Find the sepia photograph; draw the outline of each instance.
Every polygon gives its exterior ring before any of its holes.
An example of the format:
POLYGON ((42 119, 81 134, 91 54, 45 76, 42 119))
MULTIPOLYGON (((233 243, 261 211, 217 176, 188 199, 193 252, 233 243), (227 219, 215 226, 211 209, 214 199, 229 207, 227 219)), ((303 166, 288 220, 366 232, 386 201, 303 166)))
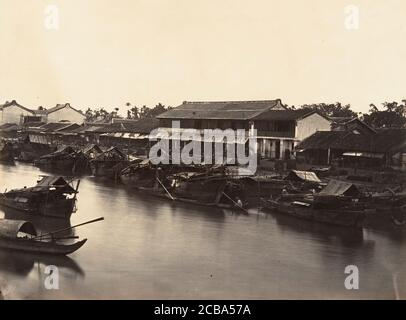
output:
POLYGON ((249 302, 279 300, 406 300, 406 2, 401 0, 251 0, 0 0, 0 300, 125 300, 158 301, 147 308, 150 316, 185 318, 235 315, 253 318, 256 307, 249 302), (193 306, 180 302, 197 301, 193 306))

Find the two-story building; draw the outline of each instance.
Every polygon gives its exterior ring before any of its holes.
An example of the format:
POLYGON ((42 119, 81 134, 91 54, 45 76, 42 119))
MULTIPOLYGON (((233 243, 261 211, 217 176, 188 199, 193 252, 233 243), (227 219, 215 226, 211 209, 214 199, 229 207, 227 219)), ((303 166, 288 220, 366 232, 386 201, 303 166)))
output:
POLYGON ((289 159, 294 146, 300 141, 318 131, 324 130, 329 131, 331 128, 331 121, 315 111, 301 110, 291 110, 286 108, 282 103, 280 99, 276 100, 244 101, 189 102, 185 101, 179 106, 173 109, 167 111, 157 117, 159 120, 159 127, 166 130, 171 134, 173 130, 173 125, 175 121, 180 125, 178 130, 197 129, 202 136, 199 140, 204 141, 203 133, 205 129, 234 129, 232 130, 245 129, 247 133, 256 128, 257 134, 257 152, 261 158, 274 159, 289 159))
POLYGON ((5 123, 22 124, 23 122, 24 117, 29 116, 35 116, 34 111, 21 105, 14 100, 10 101, 12 102, 7 102, 2 105, 0 105, 0 125, 5 123))
POLYGON ((251 119, 253 126, 257 130, 258 148, 258 152, 262 158, 273 159, 289 159, 296 144, 317 131, 329 131, 331 127, 330 120, 315 111, 301 110, 291 110, 283 109, 277 110, 271 109, 271 110, 263 112, 251 119))
POLYGON ((39 110, 35 111, 37 115, 42 117, 44 122, 69 122, 73 123, 82 124, 85 122, 86 116, 80 111, 74 108, 68 103, 64 104, 58 104, 54 107, 46 110, 39 110))

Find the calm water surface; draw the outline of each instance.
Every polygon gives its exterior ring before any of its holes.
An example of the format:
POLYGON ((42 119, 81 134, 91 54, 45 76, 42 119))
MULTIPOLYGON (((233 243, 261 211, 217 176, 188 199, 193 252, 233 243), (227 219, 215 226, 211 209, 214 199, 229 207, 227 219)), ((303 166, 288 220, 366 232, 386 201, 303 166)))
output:
MULTIPOLYGON (((102 216, 105 221, 78 228, 76 234, 89 240, 85 246, 68 257, 58 258, 0 251, 0 289, 5 298, 45 299, 54 298, 105 299, 109 298, 126 299, 226 299, 328 298, 339 299, 380 298, 385 299, 406 298, 406 231, 394 229, 388 230, 350 230, 325 226, 275 214, 265 214, 255 209, 247 216, 216 209, 169 202, 129 190, 121 186, 91 177, 82 178, 78 198, 78 211, 72 216, 71 225, 102 216), (357 265, 360 272, 360 289, 349 291, 344 288, 344 267, 351 264, 357 265), (44 271, 47 265, 59 266, 60 290, 46 290, 44 286, 46 275, 44 271)), ((30 165, 18 164, 14 166, 0 165, 0 190, 33 185, 42 171, 30 165)), ((0 217, 31 220, 40 230, 50 230, 65 227, 66 223, 54 218, 31 218, 2 210, 0 217)))

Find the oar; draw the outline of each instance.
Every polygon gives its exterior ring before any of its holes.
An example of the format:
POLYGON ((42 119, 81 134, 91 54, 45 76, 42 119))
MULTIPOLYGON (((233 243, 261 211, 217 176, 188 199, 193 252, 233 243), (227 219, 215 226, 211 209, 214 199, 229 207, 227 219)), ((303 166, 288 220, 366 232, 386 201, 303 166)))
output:
POLYGON ((48 236, 44 238, 41 239, 44 240, 64 240, 73 239, 77 239, 80 237, 78 236, 74 236, 58 237, 51 237, 53 236, 49 237, 48 236))
POLYGON ((172 196, 165 186, 163 184, 158 177, 156 178, 157 180, 169 196, 172 200, 174 200, 173 196, 172 196))
POLYGON ((248 214, 249 214, 248 210, 247 210, 241 206, 230 197, 224 192, 223 191, 223 195, 224 195, 230 200, 239 208, 248 214))
POLYGON ((86 222, 70 227, 58 230, 44 234, 41 235, 33 238, 33 239, 42 238, 46 236, 52 235, 58 233, 70 230, 76 228, 80 226, 86 225, 92 223, 93 223, 104 220, 104 217, 100 217, 102 218, 99 218, 86 222))

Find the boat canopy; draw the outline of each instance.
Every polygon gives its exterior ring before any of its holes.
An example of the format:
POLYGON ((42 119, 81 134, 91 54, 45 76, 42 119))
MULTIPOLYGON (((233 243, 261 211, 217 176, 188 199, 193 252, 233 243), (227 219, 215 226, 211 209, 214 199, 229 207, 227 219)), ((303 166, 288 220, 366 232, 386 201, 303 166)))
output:
POLYGON ((100 160, 100 161, 112 159, 121 160, 126 160, 127 158, 127 156, 121 151, 116 147, 111 147, 102 153, 97 155, 93 160, 100 160))
POLYGON ((353 184, 348 182, 336 180, 330 180, 326 187, 321 190, 319 194, 322 195, 332 195, 337 196, 341 195, 346 196, 357 196, 361 193, 360 192, 357 187, 353 184))
POLYGON ((32 223, 31 223, 27 221, 13 220, 5 219, 0 219, 0 237, 13 239, 17 238, 18 234, 21 232, 31 235, 36 236, 37 234, 36 230, 32 223))
POLYGON ((75 193, 76 191, 72 187, 67 180, 60 176, 42 176, 42 178, 37 184, 34 188, 47 188, 53 187, 58 188, 59 191, 65 193, 75 193))
POLYGON ((307 171, 291 170, 289 174, 285 177, 285 180, 294 181, 308 182, 317 183, 321 183, 321 181, 318 177, 314 172, 307 171))
POLYGON ((52 189, 58 190, 58 192, 63 193, 67 193, 69 194, 76 193, 76 190, 71 186, 67 180, 60 176, 41 176, 41 178, 34 187, 15 189, 11 190, 7 193, 24 193, 24 194, 32 192, 47 192, 52 189))
POLYGON ((103 150, 96 144, 91 144, 82 149, 81 152, 86 155, 90 155, 92 153, 96 155, 103 153, 103 150))
POLYGON ((70 146, 62 146, 54 152, 40 157, 40 159, 55 158, 53 157, 66 156, 72 154, 73 154, 77 151, 70 146))

